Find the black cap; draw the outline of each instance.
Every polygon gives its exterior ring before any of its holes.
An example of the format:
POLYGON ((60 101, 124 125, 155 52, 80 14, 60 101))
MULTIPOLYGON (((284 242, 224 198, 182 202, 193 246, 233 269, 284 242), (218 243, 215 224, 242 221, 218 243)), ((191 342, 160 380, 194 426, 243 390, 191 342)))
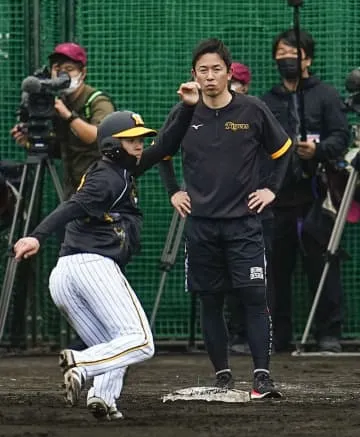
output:
POLYGON ((157 131, 145 127, 142 117, 138 114, 130 111, 116 111, 106 116, 98 127, 97 136, 98 143, 101 145, 105 138, 113 137, 114 138, 123 138, 142 137, 155 136, 157 131))

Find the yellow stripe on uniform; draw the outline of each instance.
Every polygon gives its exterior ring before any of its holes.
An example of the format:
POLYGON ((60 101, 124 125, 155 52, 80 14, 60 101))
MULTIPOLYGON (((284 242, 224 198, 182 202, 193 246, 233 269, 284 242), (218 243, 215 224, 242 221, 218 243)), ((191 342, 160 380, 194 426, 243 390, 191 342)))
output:
POLYGON ((132 347, 116 355, 100 360, 88 362, 76 362, 76 366, 80 367, 83 366, 88 366, 101 364, 109 362, 117 359, 125 355, 134 351, 141 350, 149 345, 149 340, 144 325, 143 320, 138 310, 138 308, 133 297, 133 293, 127 282, 126 278, 124 276, 124 283, 126 288, 135 307, 137 315, 138 315, 143 332, 145 338, 145 342, 141 345, 132 347))
POLYGON ((90 366, 107 363, 115 360, 132 352, 140 350, 148 346, 149 343, 147 337, 146 339, 146 343, 143 344, 138 346, 135 346, 124 351, 116 355, 100 360, 88 362, 76 362, 76 366, 79 367, 90 366))
POLYGON ((85 173, 81 178, 80 184, 79 185, 77 189, 78 192, 84 185, 85 183, 85 181, 87 174, 85 173))
POLYGON ((271 156, 272 159, 276 159, 282 156, 290 147, 292 143, 292 142, 289 137, 284 145, 274 153, 271 156))
POLYGON ((108 213, 104 213, 104 220, 109 223, 110 223, 114 222, 114 220, 108 213))
POLYGON ((143 344, 138 346, 135 346, 124 351, 116 355, 100 360, 88 362, 76 362, 76 366, 79 367, 90 366, 107 363, 115 360, 129 353, 140 350, 148 346, 149 343, 146 337, 146 343, 143 344))

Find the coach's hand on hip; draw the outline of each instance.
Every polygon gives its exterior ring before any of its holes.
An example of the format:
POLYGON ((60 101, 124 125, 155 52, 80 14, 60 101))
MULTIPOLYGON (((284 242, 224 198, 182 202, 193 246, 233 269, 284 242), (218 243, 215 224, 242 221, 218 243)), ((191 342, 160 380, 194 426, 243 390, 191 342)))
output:
POLYGON ((171 196, 171 203, 172 205, 180 215, 183 219, 184 218, 189 214, 191 213, 191 201, 189 196, 187 192, 183 191, 178 191, 171 196))
POLYGON ((189 105, 195 105, 198 103, 199 99, 199 92, 200 86, 197 82, 193 81, 189 81, 191 82, 182 83, 179 88, 177 92, 177 94, 182 98, 183 102, 189 105))
POLYGON ((272 191, 267 188, 263 188, 265 189, 261 189, 257 190, 249 195, 249 199, 248 206, 250 210, 256 210, 257 213, 259 213, 268 205, 275 199, 275 195, 272 191))
POLYGON ((38 240, 36 238, 30 237, 26 237, 19 239, 15 244, 13 248, 16 260, 21 260, 22 258, 26 259, 33 255, 34 255, 38 252, 40 248, 40 244, 38 240))

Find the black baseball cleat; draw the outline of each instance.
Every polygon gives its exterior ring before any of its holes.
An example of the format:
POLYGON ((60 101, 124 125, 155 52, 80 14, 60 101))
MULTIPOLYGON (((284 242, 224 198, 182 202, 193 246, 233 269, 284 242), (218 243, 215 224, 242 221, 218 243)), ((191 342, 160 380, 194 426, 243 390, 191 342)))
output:
POLYGON ((231 371, 220 371, 222 372, 216 374, 216 378, 215 387, 226 389, 233 389, 234 387, 234 382, 231 371))
POLYGON ((118 410, 115 404, 110 407, 107 406, 104 400, 98 397, 92 397, 87 400, 87 407, 94 417, 100 421, 103 420, 114 421, 119 420, 124 418, 123 414, 118 410))
POLYGON ((83 374, 80 369, 76 367, 76 364, 71 350, 65 349, 60 352, 59 357, 59 365, 64 377, 63 388, 65 388, 65 402, 69 405, 73 406, 77 405, 81 394, 81 391, 85 385, 85 378, 83 374))
POLYGON ((76 364, 73 355, 72 351, 69 349, 65 349, 60 352, 59 357, 59 362, 60 370, 61 370, 63 374, 71 368, 76 367, 76 364))
POLYGON ((273 381, 270 377, 268 373, 264 372, 257 372, 254 377, 253 388, 250 394, 251 399, 256 400, 256 399, 275 398, 282 398, 283 396, 281 392, 276 388, 273 381))
POLYGON ((64 373, 64 380, 65 392, 64 397, 67 405, 74 406, 78 404, 81 395, 81 391, 85 384, 85 381, 82 375, 80 370, 76 368, 71 368, 64 373))

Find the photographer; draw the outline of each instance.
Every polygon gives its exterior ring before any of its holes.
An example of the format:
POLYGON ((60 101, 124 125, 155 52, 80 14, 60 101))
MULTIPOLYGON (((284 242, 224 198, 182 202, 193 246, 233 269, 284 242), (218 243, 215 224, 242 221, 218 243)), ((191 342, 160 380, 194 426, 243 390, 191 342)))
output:
POLYGON ((251 80, 251 74, 250 70, 246 65, 236 62, 232 62, 231 67, 232 75, 230 83, 231 90, 237 92, 237 93, 248 94, 249 89, 251 80))
MULTIPOLYGON (((101 156, 96 143, 97 127, 106 115, 114 111, 114 106, 111 101, 106 95, 86 84, 85 80, 87 72, 87 56, 84 48, 74 43, 68 42, 57 45, 49 58, 52 79, 56 78, 61 73, 65 72, 70 76, 71 80, 69 87, 60 91, 54 105, 57 115, 54 120, 54 128, 56 139, 56 151, 55 155, 61 157, 63 163, 64 177, 63 183, 65 200, 69 198, 76 190, 83 175, 89 166, 101 156)), ((27 131, 23 124, 19 123, 12 129, 11 134, 18 143, 26 147, 28 143, 27 131)))
MULTIPOLYGON (((345 106, 336 90, 311 74, 309 70, 313 60, 315 43, 311 35, 304 31, 300 32, 301 70, 301 81, 299 77, 297 42, 294 29, 290 29, 277 36, 273 44, 273 58, 277 65, 281 78, 281 83, 270 90, 263 99, 295 144, 291 162, 283 185, 274 204, 275 225, 272 255, 270 265, 272 269, 275 298, 273 317, 275 347, 278 352, 291 349, 292 332, 291 283, 296 261, 296 253, 299 249, 303 258, 311 293, 315 292, 319 282, 324 265, 324 255, 330 234, 323 241, 319 238, 324 230, 320 228, 318 232, 310 231, 310 224, 317 225, 309 219, 322 198, 318 183, 317 168, 320 163, 330 161, 342 156, 349 143, 349 131, 345 111, 345 106), (307 137, 305 141, 300 141, 302 120, 299 93, 299 82, 304 98, 304 118, 307 137)), ((315 338, 320 351, 341 352, 340 344, 342 317, 342 290, 339 261, 337 258, 329 272, 316 314, 316 327, 315 338)))

